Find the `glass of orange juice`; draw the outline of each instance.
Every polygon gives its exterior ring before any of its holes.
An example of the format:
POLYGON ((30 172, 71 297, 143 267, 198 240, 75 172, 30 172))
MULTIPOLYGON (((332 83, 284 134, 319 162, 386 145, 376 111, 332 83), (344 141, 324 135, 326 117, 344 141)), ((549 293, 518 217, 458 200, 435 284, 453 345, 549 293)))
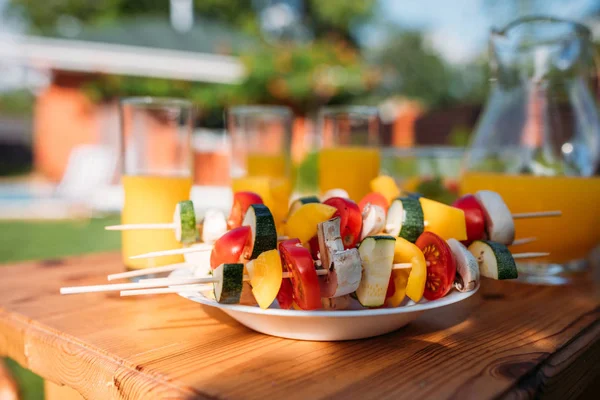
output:
POLYGON ((230 137, 231 154, 230 165, 233 192, 244 191, 253 191, 260 195, 266 205, 272 211, 278 230, 282 229, 282 224, 287 214, 289 201, 294 184, 290 152, 292 121, 293 114, 289 108, 280 106, 237 106, 229 109, 227 115, 227 126, 230 137))
MULTIPOLYGON (((122 224, 153 223, 168 223, 173 221, 173 215, 176 205, 180 201, 189 199, 193 176, 191 143, 192 131, 192 106, 190 102, 178 99, 164 99, 147 97, 121 99, 120 106, 122 168, 122 182, 124 190, 124 202, 122 217, 122 224)), ((165 230, 134 230, 122 232, 122 250, 123 262, 128 269, 137 269, 154 266, 183 262, 182 256, 172 256, 146 260, 130 260, 131 256, 152 251, 171 249, 179 247, 172 229, 165 230)))
POLYGON ((351 199, 357 202, 370 191, 370 181, 378 176, 380 169, 380 122, 377 108, 364 106, 349 106, 345 107, 326 107, 321 109, 318 116, 318 130, 320 137, 320 148, 318 160, 319 191, 323 193, 331 189, 340 188, 347 191, 351 199))

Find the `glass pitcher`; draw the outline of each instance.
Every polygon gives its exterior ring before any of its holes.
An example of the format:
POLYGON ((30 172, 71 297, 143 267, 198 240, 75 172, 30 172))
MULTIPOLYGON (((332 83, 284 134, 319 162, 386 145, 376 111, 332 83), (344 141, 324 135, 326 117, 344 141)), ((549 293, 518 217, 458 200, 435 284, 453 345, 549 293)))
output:
POLYGON ((512 213, 553 210, 562 210, 562 216, 551 218, 521 219, 515 221, 517 238, 536 237, 531 244, 511 247, 512 252, 546 251, 551 253, 549 257, 519 261, 519 279, 535 283, 562 284, 568 282, 588 266, 600 241, 600 187, 599 165, 600 151, 600 123, 592 79, 596 75, 594 50, 590 31, 581 24, 553 18, 529 17, 512 22, 503 29, 492 31, 490 39, 492 87, 486 106, 475 129, 474 135, 464 162, 461 193, 472 193, 484 189, 493 190, 501 194, 512 213))

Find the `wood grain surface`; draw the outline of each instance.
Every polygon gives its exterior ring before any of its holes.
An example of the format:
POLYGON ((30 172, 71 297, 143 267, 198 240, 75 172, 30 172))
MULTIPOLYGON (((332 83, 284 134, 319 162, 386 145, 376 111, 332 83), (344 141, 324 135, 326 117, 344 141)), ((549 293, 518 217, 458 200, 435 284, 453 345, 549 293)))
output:
POLYGON ((123 298, 114 293, 60 296, 58 290, 61 286, 103 283, 107 274, 122 270, 119 254, 102 254, 61 260, 50 260, 3 267, 0 282, 0 355, 8 356, 52 382, 70 386, 86 398, 168 399, 245 399, 286 398, 381 399, 452 398, 461 399, 546 397, 563 399, 589 395, 600 374, 600 314, 598 292, 591 280, 569 287, 544 287, 486 280, 477 294, 464 302, 426 313, 406 328, 378 338, 344 342, 302 342, 266 336, 247 329, 217 310, 194 303, 175 295, 123 298))

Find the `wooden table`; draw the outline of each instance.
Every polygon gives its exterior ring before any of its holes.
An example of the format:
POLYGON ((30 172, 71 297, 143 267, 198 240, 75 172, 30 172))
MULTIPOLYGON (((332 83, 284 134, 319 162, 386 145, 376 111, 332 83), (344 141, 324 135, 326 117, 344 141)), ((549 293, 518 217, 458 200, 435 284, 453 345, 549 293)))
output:
MULTIPOLYGON (((118 254, 102 254, 61 260, 50 260, 3 267, 0 282, 0 355, 9 356, 49 381, 72 388, 86 398, 99 399, 283 398, 287 400, 311 398, 363 399, 472 398, 513 398, 545 395, 558 398, 589 396, 599 389, 596 382, 600 374, 600 333, 598 292, 590 282, 568 287, 544 287, 486 280, 477 294, 464 302, 427 313, 406 328, 391 334, 372 339, 344 342, 303 342, 270 337, 247 329, 217 310, 194 303, 174 295, 148 297, 120 298, 115 294, 58 295, 60 286, 102 283, 107 274, 122 270, 118 254)), ((66 394, 60 387, 49 384, 49 396, 65 399, 66 394)))

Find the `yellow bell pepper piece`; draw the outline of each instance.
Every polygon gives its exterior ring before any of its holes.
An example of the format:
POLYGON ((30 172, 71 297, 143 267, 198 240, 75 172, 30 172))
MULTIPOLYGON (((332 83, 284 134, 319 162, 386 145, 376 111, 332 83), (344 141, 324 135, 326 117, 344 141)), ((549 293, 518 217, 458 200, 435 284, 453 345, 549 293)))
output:
POLYGON ((268 308, 275 299, 279 291, 282 281, 282 265, 278 250, 270 250, 260 254, 258 258, 253 261, 252 273, 250 277, 250 283, 252 287, 252 292, 260 308, 264 309, 268 308))
POLYGON ((434 233, 446 240, 452 238, 460 241, 467 240, 466 224, 464 211, 458 208, 452 207, 442 203, 421 197, 419 199, 423 212, 425 224, 425 231, 429 231, 434 233))
MULTIPOLYGON (((414 244, 402 238, 396 238, 394 257, 394 263, 411 263, 412 267, 405 286, 405 292, 408 297, 416 303, 421 300, 424 292, 427 275, 427 266, 425 258, 421 250, 414 244)), ((397 285, 403 282, 402 274, 406 274, 408 270, 392 270, 397 292, 402 287, 397 285)), ((400 298, 393 301, 398 305, 402 302, 404 295, 400 298)), ((393 299, 395 295, 389 299, 393 299)))
POLYGON ((297 238, 303 243, 308 242, 311 238, 317 234, 317 225, 322 222, 326 221, 332 217, 337 210, 336 208, 325 204, 317 203, 310 203, 301 206, 290 216, 286 224, 285 229, 286 235, 292 238, 297 238))
POLYGON ((372 191, 377 192, 383 195, 388 201, 390 203, 402 194, 395 181, 391 176, 381 175, 371 180, 370 185, 372 191))

